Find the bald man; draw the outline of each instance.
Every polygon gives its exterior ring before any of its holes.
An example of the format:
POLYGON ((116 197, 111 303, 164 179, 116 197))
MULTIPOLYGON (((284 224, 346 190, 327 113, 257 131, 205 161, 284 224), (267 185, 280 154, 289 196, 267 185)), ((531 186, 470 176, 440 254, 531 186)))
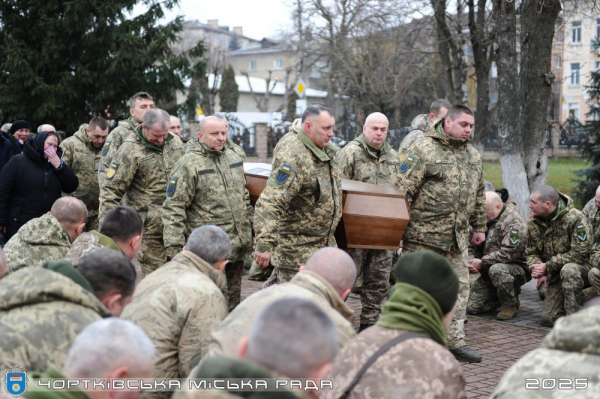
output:
POLYGON ((504 204, 497 192, 489 191, 485 193, 487 209, 487 229, 485 242, 474 247, 475 257, 469 261, 468 267, 471 274, 480 273, 480 277, 472 283, 467 309, 467 314, 477 314, 491 312, 501 308, 496 317, 499 320, 508 320, 513 318, 519 307, 519 299, 520 287, 532 278, 526 261, 525 254, 527 227, 525 220, 521 217, 515 205, 511 202, 504 204))
POLYGON ((328 247, 317 250, 300 269, 290 282, 271 286, 267 288, 256 292, 239 304, 237 308, 226 317, 213 331, 209 347, 208 357, 220 355, 235 357, 240 340, 248 334, 253 324, 263 310, 271 304, 285 298, 302 298, 314 303, 330 317, 336 327, 338 334, 340 347, 350 341, 356 334, 353 327, 354 312, 344 303, 356 278, 356 270, 352 258, 342 250, 336 248, 328 247))
MULTIPOLYGON (((383 113, 375 112, 368 116, 363 127, 363 133, 338 152, 338 160, 345 178, 357 181, 398 188, 398 178, 400 173, 399 155, 386 141, 389 124, 387 117, 383 113)), ((389 278, 392 266, 392 251, 357 249, 350 252, 359 272, 363 274, 363 288, 361 294, 362 311, 361 316, 361 330, 375 324, 381 311, 381 303, 389 289, 389 278)))
POLYGON ((171 115, 170 116, 170 129, 169 127, 170 132, 178 136, 178 137, 182 137, 181 136, 182 129, 180 120, 177 116, 171 115))

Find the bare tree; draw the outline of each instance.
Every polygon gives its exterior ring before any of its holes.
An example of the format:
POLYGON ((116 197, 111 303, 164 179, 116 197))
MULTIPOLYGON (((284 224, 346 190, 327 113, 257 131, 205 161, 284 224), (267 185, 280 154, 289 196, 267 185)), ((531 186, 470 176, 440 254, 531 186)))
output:
POLYGON ((248 83, 251 94, 255 102, 257 107, 260 112, 268 112, 269 102, 270 96, 275 88, 279 80, 276 79, 272 81, 272 70, 268 70, 268 76, 265 80, 266 86, 265 91, 262 95, 254 91, 249 74, 245 71, 240 72, 246 77, 248 83))

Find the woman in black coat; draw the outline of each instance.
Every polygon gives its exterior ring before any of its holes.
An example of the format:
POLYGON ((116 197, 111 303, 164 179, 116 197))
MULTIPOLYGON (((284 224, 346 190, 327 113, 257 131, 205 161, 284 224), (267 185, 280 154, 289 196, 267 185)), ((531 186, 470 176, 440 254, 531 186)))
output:
POLYGON ((16 233, 23 224, 48 212, 56 200, 61 197, 61 192, 72 193, 77 189, 79 181, 76 175, 60 158, 62 151, 58 146, 59 140, 55 132, 42 132, 32 139, 25 141, 23 153, 12 157, 0 173, 0 232, 4 232, 6 241, 16 233))

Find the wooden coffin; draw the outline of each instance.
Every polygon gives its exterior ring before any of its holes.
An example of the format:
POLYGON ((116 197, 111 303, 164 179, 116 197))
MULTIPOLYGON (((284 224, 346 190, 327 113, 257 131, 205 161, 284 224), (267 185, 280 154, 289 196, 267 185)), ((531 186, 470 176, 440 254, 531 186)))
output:
MULTIPOLYGON (((339 247, 344 249, 349 248, 380 249, 396 250, 403 236, 409 220, 409 214, 404 192, 387 187, 342 179, 343 199, 343 214, 342 219, 338 225, 335 236, 339 247)), ((253 206, 265 187, 271 171, 271 164, 245 163, 244 166, 247 182, 246 186, 249 191, 253 206)))

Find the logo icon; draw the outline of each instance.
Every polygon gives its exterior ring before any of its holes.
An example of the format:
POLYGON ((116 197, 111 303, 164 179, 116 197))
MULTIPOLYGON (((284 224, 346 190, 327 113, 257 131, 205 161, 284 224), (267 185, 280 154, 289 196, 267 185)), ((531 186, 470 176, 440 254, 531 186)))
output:
POLYGON ((19 366, 11 366, 11 371, 6 373, 5 383, 6 382, 5 388, 8 393, 13 396, 17 397, 25 393, 27 389, 27 380, 28 382, 27 373, 19 366))

